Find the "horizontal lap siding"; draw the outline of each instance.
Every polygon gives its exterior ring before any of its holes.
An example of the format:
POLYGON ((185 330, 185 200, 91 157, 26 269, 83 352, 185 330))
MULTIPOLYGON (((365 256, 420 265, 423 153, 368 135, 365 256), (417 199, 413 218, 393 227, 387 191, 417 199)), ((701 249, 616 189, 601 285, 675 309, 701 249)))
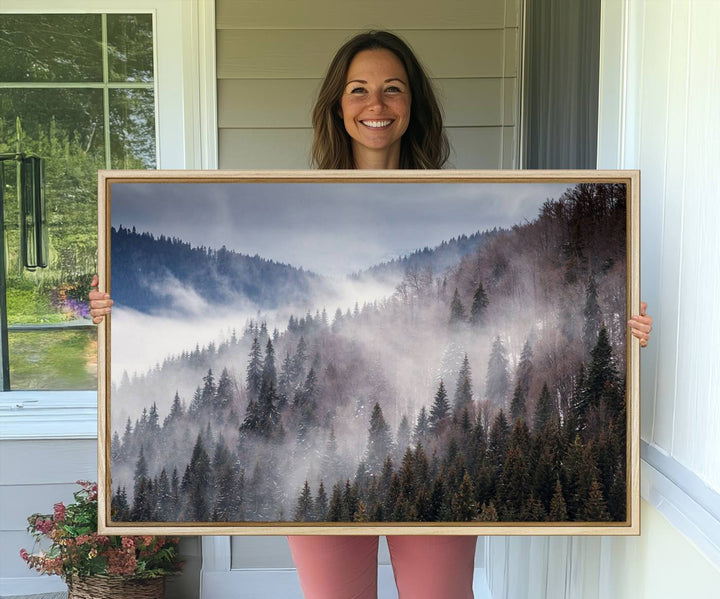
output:
POLYGON ((517 142, 519 51, 519 2, 499 0, 432 2, 331 2, 323 0, 310 4, 298 2, 269 3, 220 1, 217 5, 217 54, 219 153, 219 168, 259 169, 276 168, 309 169, 309 153, 312 136, 310 115, 322 77, 336 49, 356 32, 372 28, 392 29, 408 40, 434 79, 444 111, 448 136, 453 146, 449 166, 456 168, 506 168, 516 166, 517 142), (369 15, 382 15, 381 22, 373 22, 369 15))
POLYGON ((2 440, 0 444, 0 523, 0 579, 28 577, 33 575, 19 556, 20 547, 32 549, 34 539, 26 532, 27 517, 33 513, 52 513, 54 503, 73 501, 73 493, 80 488, 75 484, 78 479, 95 481, 97 477, 96 455, 98 446, 95 440, 2 440))
POLYGON ((478 29, 503 27, 506 22, 517 28, 519 20, 519 3, 505 0, 446 0, 442 2, 425 2, 373 0, 360 1, 314 0, 310 3, 299 0, 287 0, 281 3, 252 0, 220 0, 217 4, 217 29, 333 29, 382 28, 395 30, 406 29, 478 29))

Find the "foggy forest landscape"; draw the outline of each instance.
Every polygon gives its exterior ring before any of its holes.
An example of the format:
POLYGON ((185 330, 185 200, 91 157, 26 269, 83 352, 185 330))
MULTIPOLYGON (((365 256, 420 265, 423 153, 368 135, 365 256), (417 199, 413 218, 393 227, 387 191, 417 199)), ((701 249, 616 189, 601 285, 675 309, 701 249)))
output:
POLYGON ((274 201, 265 197, 275 184, 251 188, 238 183, 200 201, 187 183, 181 197, 156 194, 152 183, 114 194, 110 235, 113 296, 110 424, 111 517, 113 522, 627 522, 626 297, 626 185, 618 183, 585 183, 560 185, 488 186, 451 183, 422 187, 427 198, 393 198, 385 187, 356 183, 364 199, 350 202, 329 185, 307 188, 313 199, 301 203, 284 189, 274 201), (216 212, 229 229, 213 223, 205 212, 216 212), (156 342, 155 354, 142 353, 156 342))

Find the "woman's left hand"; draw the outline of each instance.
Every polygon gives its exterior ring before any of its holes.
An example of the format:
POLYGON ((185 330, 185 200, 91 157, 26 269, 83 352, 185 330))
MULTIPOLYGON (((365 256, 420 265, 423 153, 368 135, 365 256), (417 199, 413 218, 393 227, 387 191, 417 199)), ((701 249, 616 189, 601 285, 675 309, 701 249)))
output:
POLYGON ((642 347, 646 347, 648 343, 653 321, 652 317, 646 314, 646 310, 647 306, 646 302, 641 302, 640 307, 640 314, 632 316, 628 323, 631 329, 632 334, 639 339, 640 345, 642 347))

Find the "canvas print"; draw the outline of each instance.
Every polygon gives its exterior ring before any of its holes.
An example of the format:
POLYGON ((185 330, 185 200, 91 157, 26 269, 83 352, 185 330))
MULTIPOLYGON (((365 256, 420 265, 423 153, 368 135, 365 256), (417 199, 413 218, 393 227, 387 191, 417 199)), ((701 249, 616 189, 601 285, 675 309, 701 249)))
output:
POLYGON ((105 260, 115 306, 107 328, 103 403, 106 525, 222 529, 255 532, 258 524, 280 531, 403 526, 411 532, 433 524, 477 532, 493 526, 544 527, 631 526, 633 401, 627 319, 629 283, 631 178, 590 176, 518 178, 439 175, 436 180, 318 179, 309 174, 288 180, 271 176, 202 179, 159 173, 141 179, 125 173, 104 183, 105 260))

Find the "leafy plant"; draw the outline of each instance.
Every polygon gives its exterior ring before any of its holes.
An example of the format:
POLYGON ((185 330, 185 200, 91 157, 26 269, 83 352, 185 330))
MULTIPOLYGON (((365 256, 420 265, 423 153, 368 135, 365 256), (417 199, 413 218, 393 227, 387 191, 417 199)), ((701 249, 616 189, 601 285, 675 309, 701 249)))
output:
POLYGON ((85 481, 77 481, 81 488, 74 493, 75 502, 66 506, 62 503, 55 504, 53 514, 44 515, 36 513, 28 517, 28 531, 35 539, 34 554, 22 548, 19 554, 29 567, 43 574, 58 575, 68 582, 75 578, 112 575, 138 579, 155 578, 180 572, 182 565, 178 558, 178 539, 153 536, 110 536, 97 534, 97 484, 85 481), (40 547, 49 540, 51 545, 46 550, 40 547))

